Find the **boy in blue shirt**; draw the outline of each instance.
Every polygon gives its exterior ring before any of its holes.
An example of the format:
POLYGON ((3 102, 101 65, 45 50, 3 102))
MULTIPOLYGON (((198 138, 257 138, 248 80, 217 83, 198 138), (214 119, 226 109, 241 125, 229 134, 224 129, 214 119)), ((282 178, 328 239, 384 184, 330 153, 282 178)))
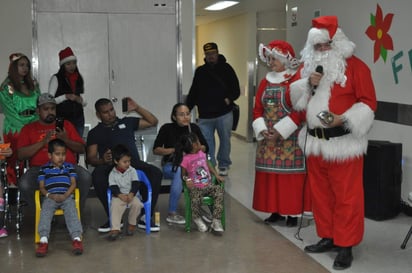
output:
POLYGON ((71 197, 76 187, 76 174, 72 164, 65 162, 66 156, 66 143, 60 139, 53 139, 48 144, 48 154, 50 161, 41 167, 38 178, 39 188, 42 195, 46 197, 43 202, 38 229, 40 237, 40 242, 36 250, 36 257, 43 257, 47 254, 48 248, 48 240, 50 232, 52 219, 56 210, 60 208, 64 210, 64 215, 66 224, 72 239, 72 253, 80 256, 83 252, 83 247, 81 239, 83 230, 77 212, 74 199, 71 197))

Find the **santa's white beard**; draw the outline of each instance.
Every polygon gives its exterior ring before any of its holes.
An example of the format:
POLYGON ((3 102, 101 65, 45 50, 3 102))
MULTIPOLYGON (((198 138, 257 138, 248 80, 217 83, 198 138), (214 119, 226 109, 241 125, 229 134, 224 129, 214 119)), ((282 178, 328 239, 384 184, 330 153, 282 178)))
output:
POLYGON ((303 56, 302 60, 304 63, 304 68, 302 72, 302 77, 309 77, 311 73, 315 71, 318 66, 323 66, 323 75, 322 80, 330 83, 331 85, 335 82, 344 86, 346 81, 345 73, 346 67, 346 61, 344 57, 335 50, 331 49, 326 51, 319 51, 311 50, 308 55, 303 56))

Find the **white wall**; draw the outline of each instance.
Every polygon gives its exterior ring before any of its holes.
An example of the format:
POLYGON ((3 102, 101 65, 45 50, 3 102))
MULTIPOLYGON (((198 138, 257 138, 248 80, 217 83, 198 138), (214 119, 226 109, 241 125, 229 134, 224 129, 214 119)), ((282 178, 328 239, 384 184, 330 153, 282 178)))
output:
MULTIPOLYGON (((357 46, 355 54, 368 64, 372 72, 378 101, 399 103, 412 105, 412 94, 411 90, 412 82, 411 72, 412 60, 408 53, 412 48, 412 37, 409 30, 412 20, 410 13, 412 9, 412 2, 408 0, 382 0, 378 2, 365 0, 348 0, 344 1, 336 0, 325 1, 319 0, 308 0, 304 1, 294 0, 287 1, 289 10, 287 16, 287 38, 295 47, 302 49, 309 29, 316 10, 319 10, 321 15, 337 15, 339 19, 339 24, 344 32, 357 46), (364 33, 370 24, 371 14, 376 15, 377 4, 381 6, 384 16, 390 13, 394 14, 391 26, 388 33, 393 38, 394 50, 389 52, 385 63, 381 58, 374 62, 373 58, 374 42, 364 33), (292 7, 297 7, 297 26, 292 28, 292 7), (392 61, 397 66, 403 65, 397 74, 399 82, 395 81, 392 61), (404 56, 395 61, 394 56, 402 52, 404 56)), ((412 152, 411 127, 382 121, 376 121, 369 135, 369 139, 386 140, 403 143, 403 173, 402 198, 406 199, 408 194, 412 189, 412 152)))
POLYGON ((31 1, 23 0, 2 0, 0 4, 0 32, 2 35, 0 46, 0 63, 2 64, 0 67, 0 77, 2 81, 7 75, 9 59, 9 54, 16 52, 21 52, 25 54, 31 59, 32 41, 32 31, 31 24, 32 20, 31 15, 31 1))
MULTIPOLYGON (((9 54, 13 52, 22 52, 26 54, 31 58, 32 52, 32 0, 5 0, 0 2, 0 28, 1 32, 5 37, 0 44, 0 63, 4 63, 0 67, 0 79, 2 80, 7 76, 8 60, 9 54)), ((181 91, 189 88, 193 74, 194 61, 193 56, 194 26, 193 1, 187 1, 181 5, 182 11, 182 15, 181 19, 182 25, 182 33, 180 37, 182 40, 182 53, 183 87, 181 91)), ((173 94, 173 99, 166 99, 160 102, 157 96, 150 93, 146 94, 144 98, 149 100, 152 94, 152 100, 166 105, 166 107, 151 107, 149 103, 142 104, 154 113, 159 115, 160 125, 165 122, 169 122, 169 113, 173 105, 177 100, 177 89, 175 84, 170 84, 166 92, 173 94)), ((95 126, 96 120, 93 107, 96 95, 89 92, 91 98, 87 98, 89 103, 86 112, 88 119, 85 121, 95 126)), ((50 5, 50 0, 37 0, 38 6, 44 9, 51 9, 55 8, 66 10, 69 1, 60 2, 56 2, 56 6, 50 5)), ((41 92, 47 92, 47 85, 50 73, 42 76, 48 80, 40 84, 41 92)), ((130 3, 132 5, 151 2, 147 0, 130 3)), ((58 57, 54 49, 50 57, 54 60, 58 57)), ((80 2, 84 5, 92 6, 91 2, 82 0, 80 2)), ((0 129, 1 131, 4 116, 0 115, 0 129)), ((99 2, 109 5, 113 2, 106 0, 99 2)), ((82 52, 74 48, 76 55, 82 52)), ((83 73, 85 66, 80 63, 83 73)), ((73 9, 77 9, 80 7, 76 5, 73 9)), ((80 62, 86 58, 79 58, 80 62)), ((168 2, 174 2, 174 0, 168 0, 168 2)), ((117 3, 114 7, 120 7, 117 3)), ((121 115, 121 111, 117 112, 121 115)))
POLYGON ((237 102, 240 106, 241 110, 241 116, 237 131, 241 136, 246 136, 247 126, 246 120, 247 118, 245 109, 247 109, 247 97, 245 94, 247 83, 247 74, 246 65, 248 54, 248 47, 243 45, 248 45, 249 38, 248 34, 249 32, 248 19, 247 15, 242 15, 233 17, 227 20, 214 22, 206 25, 197 26, 196 47, 196 66, 204 64, 203 44, 210 42, 216 42, 218 45, 219 53, 224 55, 227 61, 234 69, 239 79, 241 91, 241 95, 237 102))
MULTIPOLYGON (((25 0, 2 0, 0 4, 0 31, 2 38, 0 44, 0 81, 2 82, 7 76, 9 61, 9 54, 16 52, 20 52, 26 55, 31 59, 32 43, 32 25, 31 8, 32 4, 31 1, 25 0)), ((0 113, 0 133, 2 131, 4 115, 0 113)), ((1 140, 2 138, 2 132, 1 135, 1 140)))
POLYGON ((182 87, 182 94, 187 94, 190 87, 192 81, 195 64, 195 29, 194 0, 191 1, 185 0, 181 7, 181 31, 182 53, 182 68, 183 72, 182 87))

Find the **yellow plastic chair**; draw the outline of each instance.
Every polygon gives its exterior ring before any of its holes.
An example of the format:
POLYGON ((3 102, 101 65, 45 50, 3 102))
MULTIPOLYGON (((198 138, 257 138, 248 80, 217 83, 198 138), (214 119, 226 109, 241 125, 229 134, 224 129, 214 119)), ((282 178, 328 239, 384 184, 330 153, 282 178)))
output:
MULTIPOLYGON (((36 210, 35 215, 35 243, 39 243, 40 241, 40 236, 38 232, 38 227, 40 219, 41 207, 41 195, 40 190, 36 190, 35 193, 35 206, 36 210)), ((79 205, 80 195, 79 190, 80 189, 76 188, 74 194, 75 205, 76 207, 79 220, 81 219, 80 214, 80 203, 79 205)), ((59 216, 64 215, 64 211, 61 209, 57 209, 54 214, 55 216, 59 216)))
MULTIPOLYGON (((189 190, 186 184, 182 179, 183 187, 185 203, 185 229, 186 233, 191 231, 192 217, 191 200, 189 190)), ((204 196, 201 204, 209 207, 211 211, 213 211, 214 199, 210 196, 204 196)), ((221 221, 223 228, 225 228, 225 206, 223 206, 221 221)), ((216 184, 218 183, 215 177, 213 175, 212 177, 212 183, 216 184)), ((220 183, 221 187, 224 188, 224 183, 220 183)))

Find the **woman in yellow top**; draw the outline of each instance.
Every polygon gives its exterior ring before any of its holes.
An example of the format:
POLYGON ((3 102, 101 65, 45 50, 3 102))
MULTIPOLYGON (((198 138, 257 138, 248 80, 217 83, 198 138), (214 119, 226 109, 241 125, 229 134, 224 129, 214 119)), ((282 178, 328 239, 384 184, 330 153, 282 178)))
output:
POLYGON ((13 151, 13 155, 7 159, 7 180, 10 185, 16 185, 17 180, 16 175, 16 161, 17 153, 15 149, 20 130, 24 125, 29 123, 38 119, 38 116, 36 110, 37 99, 40 93, 39 86, 32 76, 32 70, 30 61, 28 57, 21 53, 14 53, 9 56, 10 62, 8 72, 8 76, 1 85, 0 90, 0 105, 4 114, 3 132, 4 142, 10 144, 13 151))

